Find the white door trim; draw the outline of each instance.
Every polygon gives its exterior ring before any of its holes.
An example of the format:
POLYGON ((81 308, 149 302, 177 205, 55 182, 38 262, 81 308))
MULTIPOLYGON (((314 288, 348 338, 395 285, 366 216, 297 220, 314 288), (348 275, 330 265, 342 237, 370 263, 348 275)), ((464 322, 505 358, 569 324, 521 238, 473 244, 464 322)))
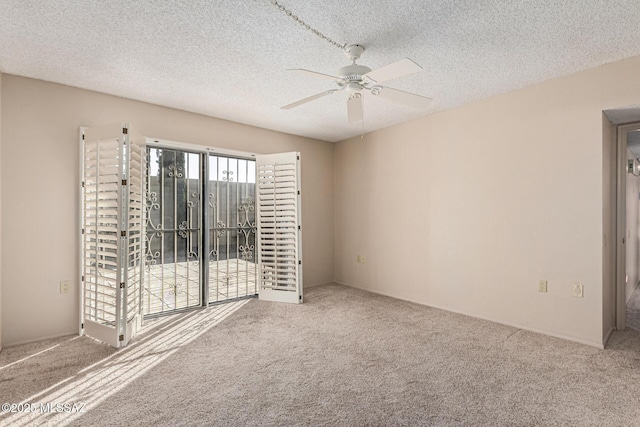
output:
POLYGON ((616 130, 617 136, 617 169, 616 206, 616 298, 616 330, 624 330, 626 326, 626 250, 625 241, 627 225, 626 224, 626 188, 627 166, 627 134, 630 132, 640 130, 640 123, 631 123, 633 124, 618 125, 616 130))

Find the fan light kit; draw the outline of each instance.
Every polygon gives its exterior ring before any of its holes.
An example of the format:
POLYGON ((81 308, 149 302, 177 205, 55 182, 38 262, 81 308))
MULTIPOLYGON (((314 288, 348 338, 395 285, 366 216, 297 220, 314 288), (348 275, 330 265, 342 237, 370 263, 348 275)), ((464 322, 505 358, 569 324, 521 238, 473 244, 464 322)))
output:
POLYGON ((379 85, 381 83, 392 79, 401 77, 421 71, 422 67, 410 59, 406 58, 375 70, 357 63, 365 49, 362 45, 354 44, 345 47, 344 51, 348 58, 352 60, 352 64, 339 69, 335 75, 331 75, 303 69, 292 69, 291 71, 317 78, 334 81, 338 87, 286 105, 282 109, 288 110, 336 92, 346 90, 349 94, 347 102, 347 112, 349 122, 357 122, 363 120, 363 94, 365 90, 376 96, 420 109, 428 108, 432 103, 432 99, 415 94, 379 85))

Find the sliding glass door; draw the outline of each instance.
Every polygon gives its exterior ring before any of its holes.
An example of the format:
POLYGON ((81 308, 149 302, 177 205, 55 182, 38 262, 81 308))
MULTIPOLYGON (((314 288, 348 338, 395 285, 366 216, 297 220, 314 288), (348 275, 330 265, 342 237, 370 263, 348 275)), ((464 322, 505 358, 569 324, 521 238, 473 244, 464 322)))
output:
POLYGON ((147 152, 146 232, 146 260, 144 310, 145 315, 154 315, 257 294, 256 221, 255 199, 256 175, 255 161, 251 160, 183 151, 168 148, 148 147, 147 152))

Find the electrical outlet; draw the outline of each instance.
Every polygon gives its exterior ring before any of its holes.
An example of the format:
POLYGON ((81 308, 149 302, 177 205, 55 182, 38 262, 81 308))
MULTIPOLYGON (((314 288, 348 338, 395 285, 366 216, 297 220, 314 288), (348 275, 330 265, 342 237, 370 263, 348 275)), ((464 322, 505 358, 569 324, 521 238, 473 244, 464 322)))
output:
POLYGON ((577 298, 583 298, 583 285, 579 283, 574 283, 573 286, 573 296, 577 298))
POLYGON ((538 287, 538 292, 547 292, 547 280, 539 280, 538 287))
POLYGON ((70 290, 70 281, 66 280, 67 281, 61 281, 60 284, 60 293, 68 293, 70 290))

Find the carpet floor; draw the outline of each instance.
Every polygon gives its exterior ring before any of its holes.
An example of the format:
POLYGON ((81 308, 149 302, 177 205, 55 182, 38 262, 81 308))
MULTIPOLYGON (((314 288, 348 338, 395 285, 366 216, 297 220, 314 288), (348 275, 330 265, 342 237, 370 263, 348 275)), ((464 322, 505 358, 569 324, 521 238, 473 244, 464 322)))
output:
POLYGON ((144 426, 244 425, 349 425, 535 426, 544 425, 595 426, 640 426, 640 331, 630 329, 613 333, 606 351, 591 347, 453 313, 337 285, 325 285, 306 289, 304 305, 293 305, 246 300, 151 321, 126 349, 116 350, 85 337, 67 337, 6 349, 0 355, 0 401, 11 403, 30 402, 29 411, 0 413, 0 425, 144 426), (46 403, 70 405, 58 413, 47 411, 46 403))

